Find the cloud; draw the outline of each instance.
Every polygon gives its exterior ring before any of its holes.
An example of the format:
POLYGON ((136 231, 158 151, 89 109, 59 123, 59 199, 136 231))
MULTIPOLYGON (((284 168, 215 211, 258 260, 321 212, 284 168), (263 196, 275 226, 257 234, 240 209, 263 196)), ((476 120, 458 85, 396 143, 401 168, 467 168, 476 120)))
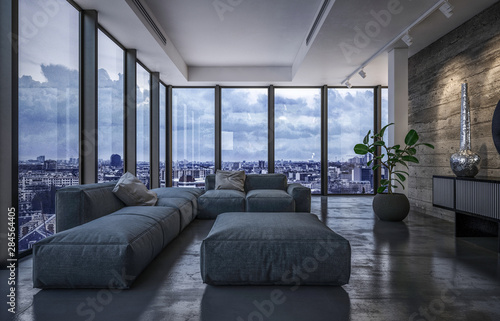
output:
POLYGON ((44 77, 48 81, 42 82, 36 81, 28 76, 21 77, 19 84, 19 156, 20 160, 33 159, 41 155, 45 155, 47 159, 66 159, 79 157, 79 126, 78 73, 63 66, 47 65, 42 65, 44 77))

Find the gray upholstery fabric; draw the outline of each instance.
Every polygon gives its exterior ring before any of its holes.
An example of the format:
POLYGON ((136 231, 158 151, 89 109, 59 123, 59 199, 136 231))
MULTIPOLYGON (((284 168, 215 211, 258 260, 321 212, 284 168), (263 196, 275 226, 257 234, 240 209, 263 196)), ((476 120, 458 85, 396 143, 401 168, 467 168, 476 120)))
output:
POLYGON ((245 192, 244 188, 245 180, 245 171, 229 171, 217 170, 216 174, 215 183, 215 190, 235 190, 245 192))
POLYGON ((311 212, 311 190, 303 185, 295 183, 288 185, 287 192, 292 196, 295 201, 295 212, 311 212))
POLYGON ((200 265, 202 278, 205 283, 215 285, 288 285, 294 287, 300 285, 342 285, 348 283, 350 276, 351 262, 351 251, 349 242, 319 221, 316 215, 305 213, 225 213, 218 216, 209 234, 202 242, 201 249, 200 265))
POLYGON ((35 244, 33 251, 33 281, 35 287, 48 288, 128 288, 139 274, 155 256, 193 220, 197 212, 197 197, 205 192, 201 189, 191 188, 164 188, 154 189, 159 198, 158 206, 126 206, 112 191, 117 182, 91 184, 67 187, 56 192, 56 216, 58 227, 58 233, 35 244))
POLYGON ((246 198, 246 212, 295 212, 295 202, 291 195, 286 192, 282 190, 252 190, 247 193, 246 198))
POLYGON ((206 191, 210 190, 214 190, 215 188, 215 174, 210 174, 205 177, 205 189, 206 191))
MULTIPOLYGON (((245 181, 245 186, 246 198, 244 207, 244 211, 261 212, 289 211, 306 212, 310 212, 311 204, 311 193, 310 189, 299 184, 288 184, 285 174, 251 174, 246 176, 245 181), (263 192, 255 192, 253 191, 266 190, 263 192)), ((210 194, 199 199, 203 202, 203 208, 199 209, 199 218, 214 218, 219 214, 230 211, 240 211, 239 209, 231 210, 231 206, 235 206, 233 200, 230 200, 227 193, 224 199, 217 199, 217 201, 208 201, 205 197, 212 199, 210 194), (228 204, 228 207, 223 206, 225 202, 233 202, 232 204, 228 204)), ((207 193, 211 191, 215 189, 215 174, 206 175, 205 182, 205 189, 207 193)))
POLYGON ((56 234, 36 243, 33 248, 33 277, 34 287, 45 288, 129 288, 133 281, 157 254, 174 238, 178 235, 180 226, 179 215, 176 209, 167 207, 126 207, 115 212, 74 228, 56 234))
POLYGON ((195 213, 193 213, 192 201, 182 198, 159 198, 156 206, 160 206, 171 207, 175 208, 179 211, 180 217, 180 222, 179 233, 190 224, 195 217, 195 213))
POLYGON ((242 192, 234 190, 208 190, 198 198, 198 218, 203 219, 215 219, 220 213, 229 212, 245 212, 245 194, 242 192))
POLYGON ((287 185, 287 177, 283 174, 252 174, 246 176, 245 183, 245 191, 248 192, 252 190, 261 189, 274 189, 279 190, 286 191, 287 185))
POLYGON ((191 201, 193 209, 193 214, 195 218, 198 211, 198 197, 205 192, 203 189, 195 188, 188 188, 166 187, 153 189, 151 190, 156 193, 159 199, 164 198, 183 198, 191 201))
POLYGON ((63 188, 57 191, 56 196, 56 231, 60 232, 88 222, 118 210, 126 205, 116 197, 112 191, 117 182, 108 182, 110 183, 89 184, 85 185, 69 186, 63 188))

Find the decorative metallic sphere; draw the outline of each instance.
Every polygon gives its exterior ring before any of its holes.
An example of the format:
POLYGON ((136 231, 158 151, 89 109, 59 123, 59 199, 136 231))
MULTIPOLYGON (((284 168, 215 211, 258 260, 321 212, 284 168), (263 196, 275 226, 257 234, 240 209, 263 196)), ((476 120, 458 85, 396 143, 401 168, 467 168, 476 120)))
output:
POLYGON ((468 177, 473 178, 479 171, 480 156, 473 152, 469 150, 461 150, 451 156, 450 161, 450 165, 452 170, 457 177, 468 177))

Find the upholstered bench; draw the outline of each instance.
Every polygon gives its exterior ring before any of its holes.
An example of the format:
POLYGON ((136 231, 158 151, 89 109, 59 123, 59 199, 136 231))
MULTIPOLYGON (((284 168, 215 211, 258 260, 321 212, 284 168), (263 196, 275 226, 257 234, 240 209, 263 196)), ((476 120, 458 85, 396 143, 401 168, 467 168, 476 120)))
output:
POLYGON ((315 214, 291 212, 252 212, 234 212, 219 214, 209 234, 202 242, 200 263, 201 267, 201 275, 204 283, 215 285, 289 285, 293 286, 304 285, 343 285, 348 283, 350 275, 351 263, 351 252, 349 242, 322 223, 315 214))

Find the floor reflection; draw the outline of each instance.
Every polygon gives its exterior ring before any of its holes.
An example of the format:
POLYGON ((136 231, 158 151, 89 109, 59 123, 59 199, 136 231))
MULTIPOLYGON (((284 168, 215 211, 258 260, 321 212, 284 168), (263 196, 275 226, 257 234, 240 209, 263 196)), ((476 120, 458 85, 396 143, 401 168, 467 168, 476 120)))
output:
POLYGON ((298 321, 309 320, 320 321, 324 320, 337 321, 350 320, 350 301, 348 293, 341 287, 325 286, 303 286, 294 291, 289 286, 207 286, 202 298, 200 321, 226 321, 269 320, 298 321))

